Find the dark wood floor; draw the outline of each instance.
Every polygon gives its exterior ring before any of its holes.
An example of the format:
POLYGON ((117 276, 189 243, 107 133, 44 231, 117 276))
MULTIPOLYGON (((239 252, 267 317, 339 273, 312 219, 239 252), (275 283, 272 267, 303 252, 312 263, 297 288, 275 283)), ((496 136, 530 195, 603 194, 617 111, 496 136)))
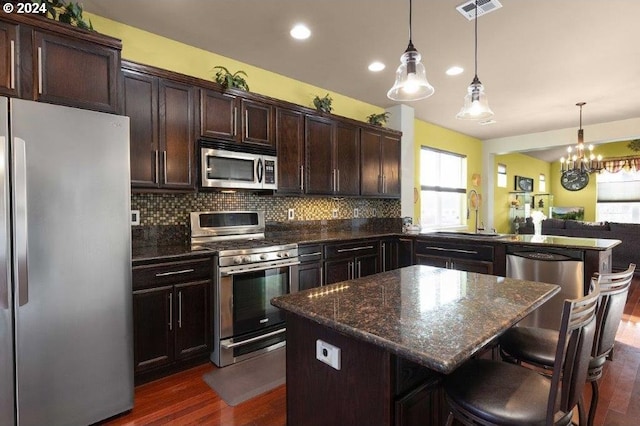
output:
MULTIPOLYGON (((135 391, 135 406, 131 413, 108 422, 109 425, 159 425, 282 426, 286 424, 285 402, 285 385, 235 407, 228 406, 202 379, 202 375, 216 368, 211 365, 204 365, 137 387, 135 391)), ((607 363, 600 385, 600 398, 595 425, 624 426, 640 425, 640 279, 636 277, 633 282, 625 309, 625 313, 618 332, 614 360, 607 363)), ((590 396, 590 386, 584 393, 588 403, 590 396)))

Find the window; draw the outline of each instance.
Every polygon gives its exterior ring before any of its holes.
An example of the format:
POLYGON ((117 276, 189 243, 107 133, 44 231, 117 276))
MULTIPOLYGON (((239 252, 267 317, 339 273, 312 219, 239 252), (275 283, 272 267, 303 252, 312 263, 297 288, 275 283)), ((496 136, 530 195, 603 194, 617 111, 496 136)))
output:
POLYGON ((466 225, 466 183, 467 177, 466 162, 466 156, 433 149, 422 146, 420 157, 421 210, 420 223, 423 229, 431 229, 453 227, 461 227, 466 225))
POLYGON ((603 221, 633 223, 640 223, 640 171, 628 171, 622 170, 615 173, 604 172, 597 175, 597 194, 596 217, 596 221, 603 221))
POLYGON ((546 179, 544 174, 539 174, 539 186, 538 190, 539 192, 544 193, 546 192, 546 179))
POLYGON ((506 188, 507 186, 507 166, 504 164, 498 164, 497 179, 497 186, 499 187, 506 188))

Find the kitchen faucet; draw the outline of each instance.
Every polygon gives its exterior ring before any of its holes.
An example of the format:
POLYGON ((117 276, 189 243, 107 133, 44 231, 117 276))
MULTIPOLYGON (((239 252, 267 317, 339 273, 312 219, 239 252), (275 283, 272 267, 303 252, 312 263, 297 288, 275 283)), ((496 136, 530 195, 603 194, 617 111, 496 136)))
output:
POLYGON ((467 215, 467 219, 469 219, 470 214, 470 210, 469 205, 470 205, 474 195, 475 195, 475 225, 474 232, 478 234, 479 227, 478 229, 479 209, 480 199, 477 191, 472 189, 468 194, 467 215))

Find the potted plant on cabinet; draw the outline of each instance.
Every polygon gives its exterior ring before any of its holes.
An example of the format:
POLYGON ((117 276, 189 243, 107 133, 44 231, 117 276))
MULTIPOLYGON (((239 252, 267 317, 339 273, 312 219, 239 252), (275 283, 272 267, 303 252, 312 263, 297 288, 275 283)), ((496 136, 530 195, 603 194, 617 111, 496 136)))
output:
POLYGON ((218 70, 215 75, 214 79, 218 84, 222 85, 225 89, 230 88, 235 88, 240 89, 245 91, 249 91, 249 87, 247 82, 245 78, 247 75, 245 71, 239 70, 232 74, 226 67, 220 66, 216 66, 212 69, 218 70))
POLYGON ((386 123, 387 120, 390 114, 389 112, 383 112, 385 113, 376 114, 372 114, 366 117, 369 124, 371 124, 381 126, 386 123))
POLYGON ((329 96, 328 92, 324 97, 320 98, 317 94, 313 100, 313 103, 316 109, 321 112, 330 113, 333 109, 332 104, 331 106, 333 99, 329 96))
POLYGON ((86 22, 83 17, 83 9, 80 4, 71 2, 67 3, 61 0, 38 0, 37 3, 43 5, 46 10, 46 17, 60 22, 69 24, 77 27, 83 29, 94 31, 91 21, 86 22))

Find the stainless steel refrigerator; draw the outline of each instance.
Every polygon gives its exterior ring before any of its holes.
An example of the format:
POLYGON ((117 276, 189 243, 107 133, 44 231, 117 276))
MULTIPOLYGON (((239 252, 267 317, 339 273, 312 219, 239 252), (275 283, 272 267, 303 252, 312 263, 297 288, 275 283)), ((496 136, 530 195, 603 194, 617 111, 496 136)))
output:
POLYGON ((133 408, 133 369, 130 224, 129 120, 125 117, 21 100, 0 98, 0 425, 84 425, 96 422, 133 408))

